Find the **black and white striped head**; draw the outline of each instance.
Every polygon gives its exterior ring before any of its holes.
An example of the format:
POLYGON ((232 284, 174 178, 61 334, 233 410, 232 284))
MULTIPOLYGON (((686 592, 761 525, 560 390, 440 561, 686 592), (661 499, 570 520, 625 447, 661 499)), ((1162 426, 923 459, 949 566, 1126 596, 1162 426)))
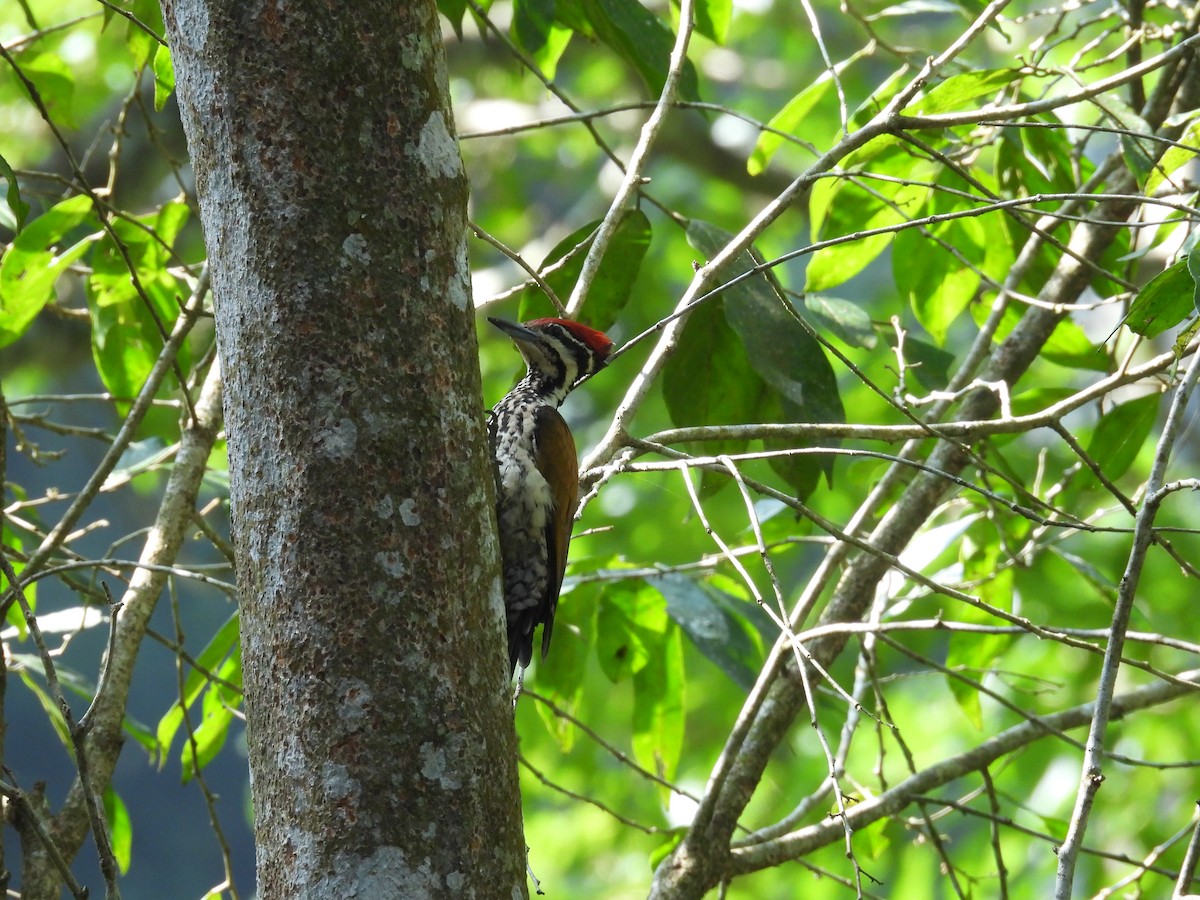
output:
POLYGON ((612 350, 613 343, 604 333, 570 320, 559 318, 540 318, 520 324, 489 316, 489 321, 512 339, 527 363, 528 373, 525 380, 532 382, 539 392, 559 403, 579 380, 596 372, 605 365, 612 350))

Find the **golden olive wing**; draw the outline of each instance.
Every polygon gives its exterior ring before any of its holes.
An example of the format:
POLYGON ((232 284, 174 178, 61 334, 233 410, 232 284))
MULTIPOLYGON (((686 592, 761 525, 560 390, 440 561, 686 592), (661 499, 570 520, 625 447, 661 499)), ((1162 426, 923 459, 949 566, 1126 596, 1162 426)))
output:
POLYGON ((537 432, 538 436, 536 465, 549 485, 553 499, 553 507, 546 528, 548 570, 547 591, 544 608, 545 616, 542 637, 542 655, 544 659, 550 643, 554 616, 565 570, 574 516, 578 500, 578 466, 575 443, 567 424, 555 409, 543 406, 537 413, 537 432))

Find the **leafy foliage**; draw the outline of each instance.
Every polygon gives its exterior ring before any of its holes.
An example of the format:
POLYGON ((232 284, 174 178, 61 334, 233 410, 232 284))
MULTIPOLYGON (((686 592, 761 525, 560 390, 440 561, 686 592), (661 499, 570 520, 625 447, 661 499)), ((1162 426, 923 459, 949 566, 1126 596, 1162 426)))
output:
MULTIPOLYGON (((1184 405, 1170 411, 1194 381, 1200 284, 1194 167, 1200 144, 1192 21, 1180 6, 1048 8, 1020 1, 993 15, 977 2, 811 4, 699 1, 678 93, 614 231, 575 317, 612 333, 623 353, 567 402, 588 485, 550 655, 531 669, 515 713, 527 768, 525 817, 533 871, 560 896, 637 896, 687 834, 688 854, 720 857, 729 898, 795 895, 794 858, 818 874, 805 896, 1048 896, 1060 874, 1054 853, 1080 818, 1076 780, 1091 709, 1116 710, 1103 684, 1119 663, 1124 704, 1100 736, 1108 755, 1073 875, 1075 892, 1168 895, 1184 862, 1196 789, 1197 705, 1180 700, 1200 652, 1190 632, 1200 545, 1184 405), (693 293, 697 277, 744 230, 744 248, 693 293), (703 791, 718 814, 692 821, 703 791), (731 797, 725 764, 736 765, 741 802, 731 797), (1165 684, 1180 694, 1137 704, 1165 684), (1085 710, 1066 724, 1017 730, 1085 710)), ((58 691, 83 715, 103 682, 107 604, 102 585, 134 591, 138 557, 216 354, 198 208, 174 108, 175 68, 157 4, 32 0, 0 11, 0 102, 11 137, 0 150, 0 323, 8 448, 3 546, 48 648, 43 655, 11 591, 4 595, 5 763, 21 790, 61 777, 43 766, 76 753, 58 691)), ((471 244, 477 302, 521 318, 557 314, 529 267, 566 303, 669 69, 683 5, 619 0, 438 0, 451 32, 448 66, 477 229, 496 239, 471 244)), ((231 898, 252 879, 244 779, 238 615, 232 607, 224 441, 216 440, 183 552, 154 563, 170 600, 139 644, 135 686, 119 700, 124 730, 166 776, 121 774, 94 787, 124 885, 231 898), (182 871, 142 846, 181 781, 205 803, 189 834, 215 827, 223 873, 182 871)), ((509 346, 482 338, 483 407, 503 393, 516 367, 509 346)), ((65 815, 66 782, 52 784, 49 816, 65 815)), ((3 865, 22 875, 10 840, 3 865)))

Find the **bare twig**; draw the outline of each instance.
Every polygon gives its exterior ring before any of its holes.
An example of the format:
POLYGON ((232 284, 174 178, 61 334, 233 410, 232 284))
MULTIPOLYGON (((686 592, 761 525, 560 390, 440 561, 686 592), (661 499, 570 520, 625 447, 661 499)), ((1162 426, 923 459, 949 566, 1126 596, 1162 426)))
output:
POLYGON ((1070 900, 1074 884, 1075 864, 1086 830, 1095 796, 1103 781, 1104 745, 1117 676, 1140 578, 1153 535, 1152 527, 1164 494, 1160 493, 1174 444, 1179 434, 1190 397, 1200 373, 1200 354, 1193 358, 1176 390, 1157 447, 1141 507, 1136 518, 1133 542, 1120 586, 1110 628, 1110 636, 1097 690, 1097 695, 1085 752, 1075 806, 1064 841, 1058 852, 1058 870, 1055 889, 1055 900, 1070 900))

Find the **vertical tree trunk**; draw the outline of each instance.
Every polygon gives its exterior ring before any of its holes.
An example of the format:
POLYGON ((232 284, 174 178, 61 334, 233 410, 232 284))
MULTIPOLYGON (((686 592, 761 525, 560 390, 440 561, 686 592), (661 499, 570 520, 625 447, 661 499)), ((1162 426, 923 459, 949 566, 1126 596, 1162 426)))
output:
POLYGON ((242 604, 242 636, 260 897, 511 897, 527 893, 512 717, 507 702, 497 558, 465 247, 467 187, 455 139, 435 2, 279 3, 235 0, 165 0, 164 9, 209 250, 226 393, 234 529, 242 604))

